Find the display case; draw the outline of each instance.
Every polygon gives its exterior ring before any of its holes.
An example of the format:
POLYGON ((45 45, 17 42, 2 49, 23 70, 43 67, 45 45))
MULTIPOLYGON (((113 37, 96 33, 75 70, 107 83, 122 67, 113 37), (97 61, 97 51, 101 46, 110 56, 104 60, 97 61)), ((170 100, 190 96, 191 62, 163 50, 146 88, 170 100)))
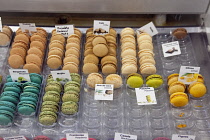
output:
MULTIPOLYGON (((210 82, 209 29, 209 0, 195 1, 168 1, 164 0, 148 1, 144 0, 134 1, 97 1, 93 0, 83 1, 74 1, 60 0, 62 1, 47 0, 39 1, 35 0, 31 1, 19 0, 20 1, 8 0, 6 1, 1 1, 0 8, 3 25, 9 26, 13 31, 7 45, 0 46, 0 72, 3 77, 1 85, 0 108, 0 137, 24 136, 28 139, 32 140, 40 136, 43 138, 47 137, 52 140, 60 140, 66 137, 66 133, 87 133, 92 140, 114 140, 115 133, 120 133, 136 135, 138 140, 171 140, 173 134, 195 136, 195 140, 210 140, 210 107, 209 103, 210 97, 209 89, 210 82), (180 73, 180 66, 187 66, 200 67, 200 72, 202 81, 198 81, 207 89, 203 96, 198 97, 194 96, 190 90, 190 86, 186 84, 183 96, 176 95, 175 97, 188 97, 179 101, 187 100, 187 104, 180 107, 173 104, 169 89, 168 78, 173 74, 180 73), (9 76, 9 70, 13 68, 26 68, 32 73, 39 73, 38 84, 11 84, 16 87, 21 87, 19 92, 17 104, 12 114, 5 112, 4 104, 7 88, 11 86, 9 76), (159 33, 151 37, 152 51, 154 62, 155 72, 150 74, 151 69, 144 74, 141 68, 140 55, 140 51, 143 50, 140 45, 138 28, 152 21, 155 25, 159 33), (163 81, 159 86, 154 88, 157 104, 145 105, 138 105, 135 88, 131 88, 127 81, 130 73, 136 73, 141 74, 141 80, 144 82, 137 88, 150 87, 148 83, 149 76, 154 75, 161 77, 154 77, 163 81), (101 44, 108 44, 105 48, 108 52, 103 56, 97 56, 93 49, 91 54, 87 50, 91 48, 88 45, 90 38, 94 39, 93 30, 93 20, 104 20, 111 21, 111 26, 113 31, 109 38, 105 35, 102 40, 105 38, 106 42, 101 44), (17 66, 21 50, 14 52, 14 44, 20 41, 17 37, 20 31, 18 23, 35 23, 39 30, 43 30, 42 39, 30 36, 27 38, 26 49, 24 56, 25 60, 21 66, 17 66), (91 82, 107 83, 110 74, 115 74, 119 77, 112 77, 110 81, 121 86, 113 89, 113 100, 107 101, 95 100, 94 95, 96 91, 88 82, 90 73, 97 73, 91 82), (134 33, 129 42, 134 41, 135 64, 136 72, 123 71, 126 56, 132 54, 132 52, 123 53, 125 49, 121 46, 124 44, 122 30, 129 26, 134 33), (52 71, 65 69, 69 65, 70 73, 78 73, 71 76, 74 83, 67 85, 55 84, 49 75, 52 71), (55 39, 56 31, 54 25, 62 25, 73 24, 76 37, 59 37, 55 39), (164 57, 162 44, 173 42, 177 41, 180 47, 181 54, 169 57, 164 57), (37 92, 35 104, 30 103, 33 99, 26 102, 23 93, 31 91, 37 92), (174 35, 174 31, 179 28, 184 28, 187 32, 183 38, 178 38, 174 35), (21 102, 34 107, 32 113, 21 112, 22 104, 18 103, 21 102), (102 60, 105 55, 115 57, 106 63, 102 60), (40 41, 45 42, 42 49, 39 44, 31 45, 33 41, 40 41), (67 52, 72 46, 67 47, 67 43, 76 43, 73 48, 78 48, 67 52), (13 118, 11 122, 5 123, 6 119, 5 114, 13 118), (38 55, 37 59, 29 60, 29 55, 38 55), (24 65, 38 63, 39 68, 24 65), (83 68, 86 63, 96 63, 87 68, 83 68), (73 92, 67 94, 68 90, 74 84, 73 92), (89 54, 96 55, 87 60, 89 54), (71 58, 72 62, 68 62, 66 57, 71 58), (66 103, 65 97, 72 100, 66 103), (108 65, 107 71, 102 68, 108 65), (58 49, 52 49, 55 45, 58 49), (49 58, 53 58, 51 64, 49 58), (56 104, 49 102, 51 101, 56 102, 56 104), (37 52, 37 48, 42 51, 37 52), (39 90, 34 91, 34 87, 39 90), (58 90, 58 94, 53 92, 58 90), (58 43, 53 46, 52 43, 58 43), (55 58, 55 55, 60 57, 55 58), (16 57, 11 58, 12 55, 16 57)), ((197 88, 196 94, 203 90, 202 86, 197 88)), ((133 62, 127 65, 132 66, 133 62)), ((91 40, 91 45, 95 44, 91 40)), ((157 80, 153 83, 157 85, 157 80)), ((29 75, 33 78, 33 74, 29 75)))

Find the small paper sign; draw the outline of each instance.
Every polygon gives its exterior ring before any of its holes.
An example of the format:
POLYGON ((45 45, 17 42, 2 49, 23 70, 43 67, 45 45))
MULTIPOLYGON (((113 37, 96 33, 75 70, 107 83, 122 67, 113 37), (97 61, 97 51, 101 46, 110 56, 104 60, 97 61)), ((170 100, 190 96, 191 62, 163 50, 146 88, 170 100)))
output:
POLYGON ((133 135, 120 133, 115 133, 115 135, 114 140, 137 140, 137 135, 133 135))
POLYGON ((88 140, 89 138, 88 133, 67 133, 66 136, 67 140, 88 140))
POLYGON ((95 89, 94 99, 97 100, 113 100, 113 85, 111 84, 96 84, 95 89))
POLYGON ((2 139, 7 140, 25 140, 27 139, 23 136, 15 136, 13 137, 5 137, 2 139))
POLYGON ((36 26, 35 23, 19 23, 19 25, 21 29, 22 32, 26 32, 27 34, 31 35, 35 32, 37 32, 36 26))
POLYGON ((179 42, 177 41, 172 42, 163 44, 162 43, 162 48, 164 57, 168 57, 172 56, 179 55, 181 54, 180 45, 179 47, 179 42))
POLYGON ((71 81, 71 78, 69 70, 59 70, 57 71, 51 71, 51 72, 53 79, 61 83, 61 84, 65 84, 66 82, 71 81))
POLYGON ((67 37, 72 34, 74 34, 74 25, 55 25, 56 31, 57 33, 61 34, 65 37, 67 37))
POLYGON ((98 20, 94 20, 94 25, 93 30, 94 34, 99 35, 104 35, 109 33, 110 27, 110 21, 104 21, 98 20))
POLYGON ((151 22, 147 24, 138 29, 137 30, 137 34, 140 34, 141 32, 145 32, 149 34, 150 36, 154 36, 154 35, 158 34, 158 32, 156 28, 153 23, 154 22, 151 22))
POLYGON ((1 16, 0 19, 0 32, 4 31, 2 29, 2 25, 1 16))
POLYGON ((19 83, 31 82, 28 70, 26 69, 9 69, 9 72, 11 76, 13 82, 21 82, 19 83))
POLYGON ((141 88, 135 88, 137 100, 137 104, 140 105, 146 105, 157 104, 156 98, 155 94, 154 89, 153 87, 143 87, 141 88))
POLYGON ((185 84, 190 84, 197 81, 199 70, 200 72, 200 67, 186 66, 181 66, 180 70, 179 75, 178 81, 180 81, 184 83, 185 84))
POLYGON ((185 135, 173 134, 172 136, 172 140, 195 140, 195 136, 191 135, 185 135))

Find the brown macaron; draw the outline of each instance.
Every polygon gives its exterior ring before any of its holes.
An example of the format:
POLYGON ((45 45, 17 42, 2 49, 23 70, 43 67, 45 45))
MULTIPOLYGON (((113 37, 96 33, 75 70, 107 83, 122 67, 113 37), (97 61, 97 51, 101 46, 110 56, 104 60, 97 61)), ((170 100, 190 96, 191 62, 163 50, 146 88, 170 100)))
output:
POLYGON ((29 64, 25 64, 23 67, 23 69, 28 69, 28 72, 31 73, 36 73, 40 74, 41 72, 41 68, 35 64, 33 63, 27 63, 29 64))
POLYGON ((24 60, 26 56, 26 52, 25 48, 21 47, 15 47, 17 48, 12 48, 10 51, 10 55, 16 54, 20 55, 24 60))
POLYGON ((35 47, 31 48, 26 52, 29 54, 35 54, 42 58, 44 57, 44 53, 39 49, 35 47))
POLYGON ((76 49, 80 50, 80 45, 79 44, 74 42, 69 42, 71 43, 67 43, 66 46, 66 50, 67 50, 73 47, 78 48, 76 49))
POLYGON ((65 41, 65 37, 61 34, 56 34, 52 35, 52 36, 50 40, 51 42, 55 40, 57 40, 61 41, 64 45, 65 41))
POLYGON ((97 65, 98 65, 99 61, 98 57, 93 54, 87 54, 89 55, 85 56, 84 60, 84 64, 89 63, 93 63, 97 65))
POLYGON ((47 60, 47 64, 49 68, 54 69, 58 69, 62 64, 62 60, 60 56, 56 55, 51 55, 49 56, 48 56, 47 60))
POLYGON ((35 40, 30 43, 30 48, 34 48, 33 47, 40 49, 44 54, 45 50, 45 45, 43 41, 39 40, 35 40))
POLYGON ((94 37, 92 41, 92 45, 95 46, 100 43, 105 44, 107 44, 107 41, 105 37, 100 35, 98 35, 94 37))
POLYGON ((78 65, 76 63, 72 62, 69 62, 65 63, 65 64, 62 69, 63 70, 69 70, 70 73, 78 73, 79 71, 78 65))
POLYGON ((67 41, 67 43, 74 42, 80 44, 80 37, 76 34, 70 34, 72 35, 68 36, 67 41))
POLYGON ((10 36, 3 32, 0 32, 0 46, 5 46, 9 45, 10 40, 10 36))
POLYGON ((78 66, 80 62, 79 61, 78 57, 76 55, 70 54, 63 59, 63 63, 64 65, 69 62, 73 62, 77 64, 78 66))
POLYGON ((108 49, 107 44, 103 43, 98 43, 100 44, 94 45, 93 50, 93 52, 96 56, 101 57, 102 57, 108 54, 109 50, 108 49))
POLYGON ((29 39, 27 35, 23 33, 19 33, 21 34, 16 35, 14 39, 14 41, 22 40, 23 41, 27 44, 29 43, 29 39))
POLYGON ((32 41, 41 40, 45 45, 47 41, 45 37, 46 36, 44 36, 40 33, 36 32, 38 33, 33 33, 33 34, 30 38, 31 43, 32 41))
POLYGON ((66 56, 70 54, 74 54, 75 55, 79 58, 80 54, 79 50, 77 48, 73 47, 71 49, 70 47, 67 51, 66 49, 65 56, 66 56))
POLYGON ((20 40, 18 41, 13 42, 12 47, 12 48, 21 47, 25 49, 26 50, 28 50, 28 45, 24 42, 20 40))
POLYGON ((48 56, 53 55, 57 55, 61 57, 62 58, 64 54, 63 50, 59 48, 55 47, 54 47, 50 49, 48 53, 48 56))
POLYGON ((178 39, 182 39, 186 37, 187 35, 187 30, 184 28, 179 28, 175 29, 172 33, 172 35, 178 39))
POLYGON ((25 62, 23 58, 21 58, 23 57, 17 54, 12 54, 14 55, 10 55, 8 59, 8 62, 11 68, 16 68, 14 69, 21 68, 25 63, 25 62))
POLYGON ((93 63, 87 63, 83 65, 83 73, 86 74, 94 73, 98 73, 99 70, 97 65, 93 63))
POLYGON ((108 55, 104 57, 101 59, 101 63, 103 66, 105 62, 110 61, 114 63, 116 66, 117 64, 117 58, 114 56, 110 56, 108 55))
POLYGON ((60 49, 64 50, 64 43, 58 40, 54 40, 52 41, 51 41, 49 45, 49 49, 53 48, 54 47, 60 48, 60 49))
POLYGON ((41 66, 42 64, 42 58, 39 56, 35 54, 28 54, 26 57, 26 63, 33 63, 37 65, 37 66, 41 66))

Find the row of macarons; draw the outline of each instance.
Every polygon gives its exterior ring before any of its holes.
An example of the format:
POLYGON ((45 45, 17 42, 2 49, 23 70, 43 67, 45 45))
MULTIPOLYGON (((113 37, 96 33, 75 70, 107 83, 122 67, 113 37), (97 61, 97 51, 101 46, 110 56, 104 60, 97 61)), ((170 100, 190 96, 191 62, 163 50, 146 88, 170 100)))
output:
POLYGON ((39 84, 32 82, 27 82, 22 84, 18 82, 8 82, 4 84, 3 88, 3 92, 1 93, 0 100, 0 124, 3 125, 8 125, 12 124, 15 114, 17 113, 20 115, 26 115, 28 116, 33 115, 36 113, 38 101, 39 101, 40 90, 41 88, 40 84, 39 84))
POLYGON ((60 82, 54 80, 52 77, 52 75, 48 75, 46 87, 45 85, 45 93, 42 100, 43 100, 41 107, 39 116, 39 120, 40 124, 45 125, 52 125, 56 123, 57 122, 58 114, 59 110, 63 115, 73 115, 77 113, 78 112, 79 104, 78 105, 80 94, 80 88, 81 78, 79 74, 75 73, 71 73, 71 77, 72 81, 70 81, 66 82, 63 86, 60 82), (61 101, 61 104, 58 103, 61 101), (63 94, 60 93, 64 92, 63 93, 63 94))
POLYGON ((2 32, 0 32, 0 39, 1 37, 0 42, 0 46, 5 46, 9 45, 10 41, 11 40, 13 31, 12 30, 9 26, 3 26, 2 28, 2 32))
POLYGON ((187 105, 189 101, 189 95, 192 96, 190 97, 196 98, 200 98, 204 96, 206 94, 207 90, 207 89, 204 82, 204 77, 200 74, 193 74, 197 77, 197 81, 194 82, 188 85, 185 85, 183 82, 179 81, 178 80, 179 74, 177 73, 175 73, 168 76, 168 90, 170 97, 170 102, 173 106, 178 107, 182 107, 187 105), (190 95, 186 94, 189 93, 189 94, 190 95))

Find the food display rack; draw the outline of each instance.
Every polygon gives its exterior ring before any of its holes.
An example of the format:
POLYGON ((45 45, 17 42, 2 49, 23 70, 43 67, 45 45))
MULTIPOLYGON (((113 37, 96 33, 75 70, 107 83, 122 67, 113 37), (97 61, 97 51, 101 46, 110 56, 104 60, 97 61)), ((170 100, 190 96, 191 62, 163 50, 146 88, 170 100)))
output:
MULTIPOLYGON (((158 74, 162 75, 165 83, 159 88, 155 90, 157 101, 157 105, 152 105, 138 106, 135 95, 135 90, 130 88, 126 84, 126 76, 121 75, 123 79, 123 85, 119 89, 115 89, 114 92, 115 96, 113 101, 95 101, 93 97, 94 89, 90 89, 86 84, 86 75, 81 74, 82 80, 81 87, 80 100, 79 104, 80 106, 78 114, 73 116, 68 117, 63 119, 61 114, 55 126, 45 127, 39 125, 37 117, 38 113, 32 118, 24 118, 26 122, 21 124, 15 123, 10 127, 0 127, 0 137, 23 135, 31 139, 38 135, 45 135, 49 137, 53 140, 58 140, 64 137, 66 133, 88 133, 90 137, 99 140, 108 140, 114 138, 114 133, 117 132, 128 134, 133 134, 138 136, 138 140, 151 140, 157 137, 166 137, 171 138, 172 134, 195 135, 197 140, 210 140, 210 112, 209 114, 210 107, 209 103, 210 97, 209 95, 210 75, 209 71, 210 67, 210 61, 207 46, 208 43, 206 35, 200 27, 185 27, 188 32, 188 36, 183 40, 178 40, 182 51, 182 55, 167 59, 162 56, 162 51, 161 44, 173 41, 175 41, 173 37, 170 33, 177 27, 171 28, 158 28, 159 34, 153 36, 153 41, 156 64, 158 74), (205 96, 197 99, 190 97, 190 102, 186 107, 178 108, 172 107, 169 102, 169 95, 167 89, 167 76, 173 73, 178 73, 181 65, 190 66, 197 66, 201 67, 200 73, 204 76, 206 85, 208 90, 205 96), (188 126, 184 128, 177 128, 177 124, 185 124, 188 126), (180 113, 184 113, 184 117, 179 117, 180 113)), ((1 48, 1 49, 5 50, 0 52, 1 55, 4 59, 4 67, 1 72, 4 77, 3 84, 5 81, 5 77, 9 74, 7 64, 7 59, 11 45, 1 48), (5 54, 7 51, 7 57, 5 54)), ((43 69, 43 88, 49 71, 43 69)), ((119 58, 120 48, 120 37, 118 34, 118 48, 117 52, 119 58)), ((54 28, 52 27, 43 27, 49 34, 54 28)), ((121 60, 118 59, 118 74, 120 74, 121 60)), ((83 50, 85 34, 83 35, 81 50, 83 50)), ((82 32, 84 34, 88 28, 79 28, 82 32)), ((115 28, 117 32, 119 34, 122 28, 115 28)), ((18 26, 12 26, 13 31, 17 30, 18 26)), ((81 52, 81 61, 84 57, 81 52)), ((46 63, 44 63, 44 68, 46 67, 46 63)), ((16 118, 21 120, 19 116, 16 118)), ((41 97, 44 91, 42 90, 41 97)), ((135 30, 138 28, 132 28, 135 30)), ((80 70, 82 66, 80 65, 80 70)))

